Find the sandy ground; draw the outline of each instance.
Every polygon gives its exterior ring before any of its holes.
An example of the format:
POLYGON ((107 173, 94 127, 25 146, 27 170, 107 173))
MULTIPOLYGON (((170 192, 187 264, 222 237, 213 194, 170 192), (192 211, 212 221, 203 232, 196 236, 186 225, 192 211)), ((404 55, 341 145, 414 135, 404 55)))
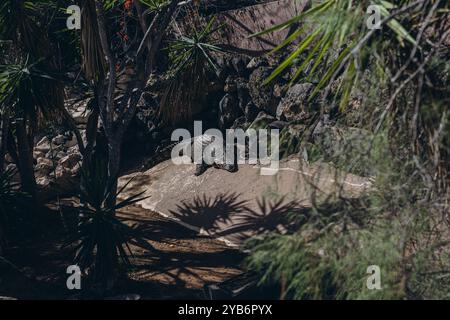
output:
POLYGON ((308 164, 296 156, 280 161, 279 170, 272 175, 261 175, 261 167, 248 164, 239 165, 239 171, 232 173, 220 169, 210 168, 200 176, 194 176, 195 164, 175 164, 170 160, 164 161, 144 172, 131 173, 120 178, 118 183, 122 186, 129 183, 120 197, 125 198, 143 192, 149 197, 139 203, 140 207, 156 212, 200 233, 212 236, 225 242, 230 246, 241 247, 246 240, 258 233, 260 229, 273 230, 280 228, 276 223, 277 219, 283 212, 296 210, 301 214, 301 209, 311 207, 311 199, 338 193, 347 197, 356 197, 371 187, 371 183, 368 179, 339 171, 326 164, 308 164), (293 204, 296 209, 291 210, 293 204))

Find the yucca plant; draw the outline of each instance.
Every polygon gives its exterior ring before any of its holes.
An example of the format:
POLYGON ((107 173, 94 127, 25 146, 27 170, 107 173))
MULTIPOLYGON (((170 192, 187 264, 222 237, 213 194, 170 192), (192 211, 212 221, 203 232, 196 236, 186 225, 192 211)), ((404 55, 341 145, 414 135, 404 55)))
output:
MULTIPOLYGON (((119 262, 129 266, 132 253, 129 244, 130 239, 138 238, 136 231, 125 223, 116 215, 116 211, 124 208, 146 198, 142 197, 143 192, 130 197, 111 206, 107 200, 112 188, 108 184, 108 179, 106 167, 101 160, 97 159, 92 162, 90 169, 82 172, 84 181, 80 195, 79 222, 75 232, 68 240, 68 244, 74 244, 75 256, 74 261, 86 272, 91 274, 93 283, 103 290, 111 289, 118 275, 119 262)), ((128 185, 131 180, 117 192, 117 197, 128 185)))
POLYGON ((33 152, 34 134, 38 124, 50 115, 56 115, 63 107, 64 98, 63 85, 48 75, 59 72, 60 68, 58 55, 51 51, 55 48, 49 39, 48 28, 54 8, 50 0, 30 1, 21 0, 17 1, 6 0, 0 6, 0 39, 9 41, 10 46, 4 49, 10 56, 6 58, 2 58, 0 74, 0 107, 4 110, 8 108, 8 113, 11 117, 14 131, 17 142, 18 156, 19 161, 18 166, 22 183, 22 189, 31 195, 35 202, 38 203, 36 185, 33 166, 33 152))
POLYGON ((30 63, 27 58, 24 62, 0 66, 0 106, 3 110, 8 109, 8 113, 12 115, 16 138, 18 147, 19 169, 23 190, 29 193, 34 197, 36 196, 36 184, 34 174, 32 156, 32 141, 33 133, 43 115, 47 115, 48 95, 38 88, 43 81, 48 81, 45 74, 40 71, 37 67, 38 62, 30 63))
POLYGON ((222 52, 221 48, 214 44, 212 36, 220 27, 216 27, 214 16, 203 27, 198 17, 193 14, 191 23, 186 23, 186 27, 191 29, 184 34, 175 35, 175 39, 171 40, 166 49, 169 54, 171 65, 168 72, 170 82, 163 96, 160 109, 162 116, 164 122, 175 122, 190 119, 194 104, 199 102, 200 98, 203 97, 208 83, 208 73, 212 71, 217 74, 219 70, 214 58, 214 53, 222 52))

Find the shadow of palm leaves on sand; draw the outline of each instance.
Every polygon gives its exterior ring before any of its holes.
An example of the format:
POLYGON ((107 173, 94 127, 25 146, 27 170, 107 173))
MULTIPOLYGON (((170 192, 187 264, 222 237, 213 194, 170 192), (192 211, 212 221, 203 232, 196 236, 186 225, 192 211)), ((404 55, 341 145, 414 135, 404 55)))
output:
POLYGON ((273 201, 269 200, 266 198, 261 198, 257 200, 257 209, 245 208, 247 209, 236 217, 236 223, 222 231, 218 232, 217 235, 219 236, 236 235, 241 241, 253 235, 259 235, 271 232, 279 233, 281 234, 293 232, 298 229, 299 224, 306 219, 310 208, 303 208, 296 200, 288 201, 283 197, 273 201), (291 218, 295 215, 295 219, 291 218))
POLYGON ((217 223, 226 223, 230 222, 230 216, 234 214, 239 214, 247 210, 246 201, 238 200, 238 195, 234 193, 230 193, 228 194, 220 194, 214 198, 207 198, 206 195, 201 196, 196 196, 191 203, 183 202, 179 205, 177 205, 177 210, 171 210, 170 212, 174 217, 187 224, 203 229, 208 232, 213 232, 218 228, 217 223))
POLYGON ((308 209, 304 208, 296 201, 286 201, 285 196, 273 201, 266 198, 262 198, 257 201, 257 209, 250 208, 247 201, 238 200, 238 194, 233 193, 229 194, 221 194, 214 198, 207 198, 206 195, 196 197, 190 202, 184 202, 177 206, 177 210, 171 210, 170 213, 182 222, 199 228, 215 236, 226 236, 231 235, 236 239, 243 240, 252 235, 257 235, 269 232, 285 233, 294 231, 300 221, 302 216, 306 217, 308 213, 308 209), (290 219, 291 215, 295 214, 296 219, 290 219))

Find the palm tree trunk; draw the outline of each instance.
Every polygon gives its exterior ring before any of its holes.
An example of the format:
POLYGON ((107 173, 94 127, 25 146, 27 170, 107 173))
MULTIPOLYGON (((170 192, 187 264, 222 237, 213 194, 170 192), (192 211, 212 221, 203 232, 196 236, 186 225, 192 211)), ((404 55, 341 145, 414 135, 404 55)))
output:
POLYGON ((112 207, 116 204, 117 190, 118 180, 120 168, 121 154, 121 138, 116 137, 115 139, 109 139, 108 144, 108 175, 110 190, 110 194, 107 200, 108 206, 112 207))

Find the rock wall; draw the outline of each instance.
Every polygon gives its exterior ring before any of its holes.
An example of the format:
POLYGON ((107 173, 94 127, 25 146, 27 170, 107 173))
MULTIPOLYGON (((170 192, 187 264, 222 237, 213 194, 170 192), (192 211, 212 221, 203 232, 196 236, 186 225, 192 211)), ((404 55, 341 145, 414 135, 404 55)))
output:
POLYGON ((280 0, 229 11, 221 13, 216 16, 216 24, 225 26, 218 32, 217 43, 222 45, 228 49, 253 56, 258 56, 274 48, 288 36, 289 29, 282 30, 256 37, 250 37, 251 35, 268 29, 274 26, 284 22, 299 14, 305 9, 306 1, 280 0))

